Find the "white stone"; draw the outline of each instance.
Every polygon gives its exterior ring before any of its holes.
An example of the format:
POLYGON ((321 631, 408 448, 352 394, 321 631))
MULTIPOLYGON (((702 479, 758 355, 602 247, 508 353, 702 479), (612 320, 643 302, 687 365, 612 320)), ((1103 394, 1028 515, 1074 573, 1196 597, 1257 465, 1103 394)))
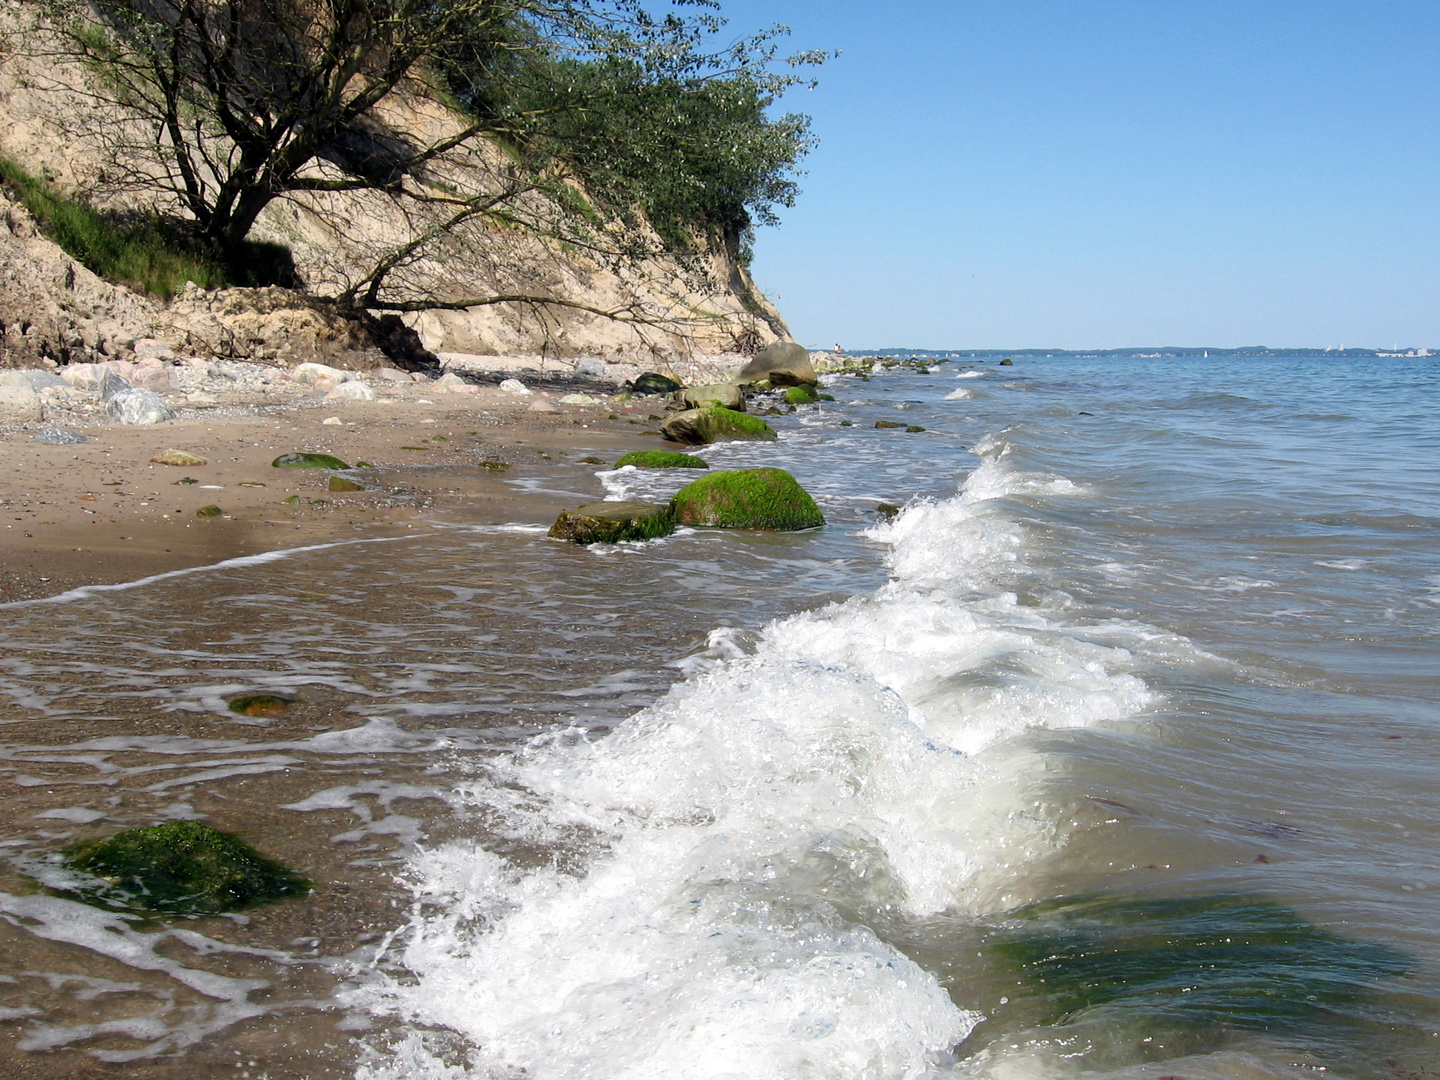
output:
POLYGON ((529 407, 528 411, 535 412, 549 413, 556 411, 555 407, 545 396, 539 396, 529 407))
POLYGON ((98 391, 106 368, 98 364, 71 364, 63 368, 60 373, 61 377, 77 389, 89 391, 98 391))
POLYGON ((343 426, 343 423, 338 416, 332 416, 322 420, 322 425, 327 426, 343 426))
POLYGON ((0 424, 17 424, 41 421, 43 414, 43 407, 41 398, 27 382, 23 385, 0 385, 0 424))
POLYGON ((517 379, 510 378, 503 381, 499 384, 499 389, 504 392, 513 394, 524 395, 528 395, 533 392, 517 379))
POLYGON ((559 399, 559 403, 563 405, 592 405, 597 404, 597 399, 587 394, 581 393, 572 393, 563 396, 559 399))
POLYGON ((452 393, 474 395, 478 393, 478 387, 472 384, 467 383, 453 384, 447 388, 452 393))
POLYGON ((329 378, 336 384, 341 384, 354 378, 354 373, 335 368, 328 365, 310 362, 297 365, 292 374, 294 380, 303 384, 312 384, 321 378, 329 378))
POLYGON ((124 424, 135 425, 148 425, 167 421, 175 418, 177 414, 153 391, 142 388, 132 388, 118 393, 110 398, 107 405, 107 412, 113 418, 124 424))
POLYGON ((325 395, 326 400, 374 401, 376 396, 373 390, 363 382, 357 381, 346 381, 336 386, 325 395))
POLYGON ((450 388, 462 385, 468 385, 462 377, 452 372, 447 372, 435 381, 435 386, 438 387, 450 388))

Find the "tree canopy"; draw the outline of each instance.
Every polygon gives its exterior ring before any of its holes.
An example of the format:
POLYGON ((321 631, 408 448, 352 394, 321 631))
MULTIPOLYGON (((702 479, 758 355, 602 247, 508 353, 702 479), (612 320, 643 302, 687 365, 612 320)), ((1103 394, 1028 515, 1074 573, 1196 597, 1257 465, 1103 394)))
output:
MULTIPOLYGON (((369 307, 402 310, 425 305, 391 296, 390 275, 430 255, 465 226, 477 222, 563 242, 605 259, 644 259, 660 245, 679 254, 721 247, 739 254, 753 222, 773 222, 776 208, 794 203, 796 166, 811 144, 806 117, 769 115, 772 103, 825 57, 815 52, 781 55, 784 27, 728 40, 713 0, 674 0, 662 15, 639 0, 44 0, 67 57, 84 60, 102 104, 125 120, 106 129, 111 182, 154 193, 182 212, 197 242, 219 260, 239 261, 260 215, 278 198, 380 191, 409 225, 347 289, 349 299, 369 307), (416 101, 445 102, 444 116, 413 123, 416 101)), ((454 304, 525 298, 461 296, 454 304)))

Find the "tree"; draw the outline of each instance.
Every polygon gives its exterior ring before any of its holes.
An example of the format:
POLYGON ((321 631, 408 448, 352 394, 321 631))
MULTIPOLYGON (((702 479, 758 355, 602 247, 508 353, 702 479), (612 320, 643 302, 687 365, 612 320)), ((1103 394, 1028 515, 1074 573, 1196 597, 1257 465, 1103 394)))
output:
POLYGON ((765 110, 820 54, 779 55, 780 28, 717 46, 723 25, 711 0, 678 0, 664 17, 651 15, 639 0, 44 0, 62 58, 85 62, 91 90, 117 122, 105 127, 111 184, 152 195, 164 210, 181 212, 197 243, 221 262, 240 262, 260 215, 278 199, 381 192, 403 226, 341 290, 340 299, 373 309, 401 310, 510 301, 563 302, 540 294, 402 296, 390 287, 398 274, 441 253, 472 223, 560 242, 604 260, 638 262, 657 254, 656 237, 675 250, 694 238, 744 233, 752 207, 762 220, 795 193, 790 173, 810 144, 803 118, 767 119, 765 110), (735 138, 715 138, 727 121, 735 138))

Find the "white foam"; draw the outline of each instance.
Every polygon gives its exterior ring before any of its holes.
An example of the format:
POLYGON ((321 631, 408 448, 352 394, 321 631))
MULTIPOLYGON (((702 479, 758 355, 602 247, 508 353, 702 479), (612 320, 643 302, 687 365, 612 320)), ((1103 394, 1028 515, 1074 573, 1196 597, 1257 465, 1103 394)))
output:
POLYGON ((1011 469, 1004 441, 990 442, 983 461, 953 500, 915 503, 868 535, 887 546, 892 580, 874 594, 775 622, 752 642, 730 630, 717 630, 686 681, 600 740, 574 730, 542 737, 514 756, 494 760, 455 796, 485 820, 494 851, 463 841, 419 853, 409 864, 417 905, 395 948, 406 978, 378 977, 347 1000, 465 1035, 474 1048, 470 1071, 457 1073, 416 1034, 360 1069, 367 1080, 524 1074, 537 1080, 714 1080, 719 1077, 912 1078, 932 1073, 983 1017, 956 1007, 935 978, 870 929, 983 904, 1061 842, 1056 826, 1031 810, 1027 787, 1044 762, 1020 749, 991 761, 986 750, 1035 728, 1085 725, 1134 715, 1154 701, 1123 648, 1086 639, 1039 609, 1019 603, 1009 581, 1026 569, 1027 538, 1007 499, 1069 497, 1073 484, 1011 469))
POLYGON ((945 395, 944 400, 962 400, 974 397, 974 391, 967 388, 962 387, 956 389, 945 395))

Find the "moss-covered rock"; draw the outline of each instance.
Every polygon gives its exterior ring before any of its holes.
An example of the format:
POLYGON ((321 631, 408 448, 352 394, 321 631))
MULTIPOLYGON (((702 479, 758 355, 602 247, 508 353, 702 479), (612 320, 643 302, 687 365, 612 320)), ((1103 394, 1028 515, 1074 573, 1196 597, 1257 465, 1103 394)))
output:
POLYGON ((281 455, 272 461, 272 466, 278 468, 310 468, 340 470, 350 469, 349 465, 334 456, 322 453, 310 453, 296 452, 281 455))
POLYGON ((667 394, 676 392, 682 388, 680 383, 657 373, 650 372, 642 374, 635 379, 632 385, 633 392, 642 395, 667 394))
POLYGON ((354 492, 366 490, 364 486, 359 483, 344 477, 333 476, 329 479, 328 488, 331 492, 354 492))
POLYGON ((210 504, 196 509, 196 516, 204 518, 218 517, 223 516, 223 511, 218 505, 210 504))
POLYGON ((707 444, 731 440, 774 440, 777 436, 767 423, 759 418, 720 407, 693 409, 673 414, 661 425, 661 434, 673 441, 694 444, 707 444))
POLYGON ((709 469, 708 463, 697 456, 671 451, 655 451, 635 451, 625 454, 615 462, 615 468, 630 466, 645 469, 680 468, 693 469, 709 469))
POLYGON ((591 503, 562 513, 548 532, 550 537, 580 544, 607 543, 648 540, 669 535, 675 530, 675 518, 672 508, 668 505, 612 501, 591 503))
POLYGON ((689 408, 702 408, 718 406, 741 412, 746 411, 745 398, 739 387, 732 384, 710 384, 684 389, 682 396, 683 403, 689 408))
POLYGON ((903 429, 907 426, 902 423, 891 421, 881 420, 875 422, 874 428, 879 429, 903 429))
POLYGON ((680 490, 672 501, 677 523, 714 527, 795 531, 824 525, 825 520, 814 500, 788 471, 771 468, 711 472, 680 490))
POLYGON ((792 405, 798 405, 815 403, 819 399, 813 388, 807 384, 801 384, 787 389, 784 396, 786 403, 792 405))
POLYGON ((177 915, 219 914, 305 894, 313 887, 302 875, 262 855, 238 838, 195 821, 177 821, 124 831, 102 840, 78 845, 66 854, 66 863, 74 869, 104 880, 107 886, 81 892, 82 899, 103 905, 145 909, 177 915))
POLYGON ((300 700, 296 697, 275 693, 256 693, 241 695, 227 700, 227 706, 232 712, 249 717, 261 717, 278 715, 300 700))

